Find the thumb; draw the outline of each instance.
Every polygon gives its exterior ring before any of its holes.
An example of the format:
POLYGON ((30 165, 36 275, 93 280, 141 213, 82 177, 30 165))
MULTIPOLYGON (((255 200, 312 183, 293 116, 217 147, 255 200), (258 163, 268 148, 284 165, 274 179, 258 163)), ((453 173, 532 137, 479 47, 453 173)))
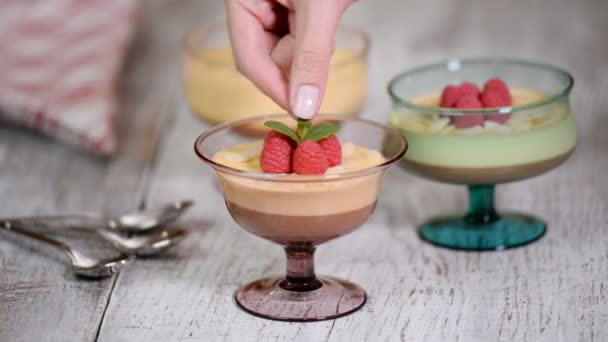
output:
POLYGON ((316 115, 322 101, 328 76, 330 59, 333 50, 334 38, 339 19, 345 8, 344 1, 311 0, 295 1, 295 32, 291 32, 295 37, 295 42, 290 77, 290 102, 292 111, 298 118, 310 119, 316 115))

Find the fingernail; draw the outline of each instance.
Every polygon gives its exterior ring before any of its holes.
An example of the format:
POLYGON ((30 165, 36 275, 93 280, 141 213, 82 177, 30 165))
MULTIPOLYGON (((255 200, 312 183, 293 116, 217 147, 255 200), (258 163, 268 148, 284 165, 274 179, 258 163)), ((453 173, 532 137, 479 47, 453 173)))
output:
POLYGON ((303 85, 298 88, 295 99, 295 102, 292 109, 294 114, 298 117, 304 119, 310 119, 313 117, 318 106, 319 96, 319 88, 315 86, 309 85, 303 85))

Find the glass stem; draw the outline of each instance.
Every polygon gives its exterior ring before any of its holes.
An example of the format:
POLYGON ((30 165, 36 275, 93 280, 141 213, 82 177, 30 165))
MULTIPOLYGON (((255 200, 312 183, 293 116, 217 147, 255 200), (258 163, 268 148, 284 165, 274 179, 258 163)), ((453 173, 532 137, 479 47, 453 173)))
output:
POLYGON ((496 221, 499 217, 494 208, 494 185, 471 185, 469 188, 469 208, 465 218, 468 223, 477 224, 481 224, 490 223, 496 221))
POLYGON ((279 284, 284 290, 302 292, 315 290, 321 287, 322 283, 316 278, 314 270, 314 257, 315 247, 311 246, 299 246, 297 247, 287 247, 285 248, 287 259, 287 274, 284 280, 279 284))

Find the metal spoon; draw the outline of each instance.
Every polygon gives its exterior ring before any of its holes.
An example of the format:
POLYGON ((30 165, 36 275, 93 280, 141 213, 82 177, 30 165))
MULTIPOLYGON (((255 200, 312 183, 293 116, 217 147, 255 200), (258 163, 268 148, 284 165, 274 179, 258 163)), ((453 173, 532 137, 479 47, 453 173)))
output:
POLYGON ((156 228, 167 224, 174 221, 193 205, 193 201, 187 200, 182 201, 177 201, 167 205, 159 209, 155 209, 123 215, 115 219, 111 219, 107 222, 109 228, 123 231, 140 232, 156 228))
POLYGON ((73 270, 76 275, 89 278, 100 278, 107 277, 119 271, 119 269, 135 260, 135 256, 123 254, 112 258, 96 259, 86 256, 80 252, 62 242, 49 238, 43 235, 32 232, 23 228, 17 223, 5 221, 0 226, 6 230, 29 238, 43 243, 65 253, 70 258, 73 270))
POLYGON ((125 214, 115 218, 108 219, 96 213, 69 214, 61 215, 49 215, 15 218, 7 219, 11 221, 24 221, 22 222, 32 221, 43 224, 55 221, 61 221, 85 219, 100 221, 105 221, 105 228, 122 232, 137 233, 141 233, 149 231, 174 221, 193 205, 193 201, 188 200, 184 200, 167 204, 160 208, 141 211, 125 214))
POLYGON ((155 231, 144 234, 140 234, 129 237, 126 237, 118 233, 108 230, 97 230, 98 234, 111 243, 119 250, 124 253, 130 254, 134 254, 140 257, 150 257, 161 253, 174 246, 184 238, 188 234, 187 230, 175 228, 165 230, 155 231))

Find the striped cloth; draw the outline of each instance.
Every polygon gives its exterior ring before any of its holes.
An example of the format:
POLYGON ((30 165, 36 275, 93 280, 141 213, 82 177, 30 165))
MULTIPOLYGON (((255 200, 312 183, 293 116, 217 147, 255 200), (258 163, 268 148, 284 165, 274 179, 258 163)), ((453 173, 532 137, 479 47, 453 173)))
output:
POLYGON ((20 124, 78 146, 97 154, 110 154, 116 149, 116 139, 114 126, 115 110, 115 86, 122 59, 134 30, 136 0, 0 0, 0 118, 20 124))

